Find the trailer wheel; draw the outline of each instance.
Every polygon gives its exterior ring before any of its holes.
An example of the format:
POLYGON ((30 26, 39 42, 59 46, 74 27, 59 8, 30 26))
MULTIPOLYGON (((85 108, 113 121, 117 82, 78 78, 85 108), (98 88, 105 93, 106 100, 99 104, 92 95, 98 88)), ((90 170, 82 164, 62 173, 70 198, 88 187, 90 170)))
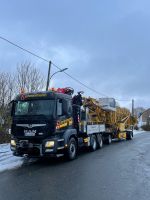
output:
POLYGON ((97 146, 100 150, 103 146, 103 142, 102 135, 101 134, 97 134, 97 146))
POLYGON ((72 137, 69 141, 69 142, 66 154, 66 158, 69 160, 74 160, 77 156, 77 143, 75 139, 75 138, 72 137))
POLYGON ((112 136, 109 134, 105 142, 107 143, 105 144, 111 144, 112 142, 112 136))
POLYGON ((89 147, 91 152, 95 151, 97 148, 97 143, 96 136, 95 135, 91 135, 90 140, 90 147, 89 147))
POLYGON ((133 132, 132 131, 128 131, 127 133, 126 131, 126 139, 128 140, 132 140, 133 136, 133 132))

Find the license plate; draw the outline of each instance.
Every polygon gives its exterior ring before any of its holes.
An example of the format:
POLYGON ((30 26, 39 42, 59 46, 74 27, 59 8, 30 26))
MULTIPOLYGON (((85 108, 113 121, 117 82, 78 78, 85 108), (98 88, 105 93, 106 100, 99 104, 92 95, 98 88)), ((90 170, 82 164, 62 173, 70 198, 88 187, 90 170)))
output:
POLYGON ((25 132, 25 136, 35 136, 35 132, 25 132))

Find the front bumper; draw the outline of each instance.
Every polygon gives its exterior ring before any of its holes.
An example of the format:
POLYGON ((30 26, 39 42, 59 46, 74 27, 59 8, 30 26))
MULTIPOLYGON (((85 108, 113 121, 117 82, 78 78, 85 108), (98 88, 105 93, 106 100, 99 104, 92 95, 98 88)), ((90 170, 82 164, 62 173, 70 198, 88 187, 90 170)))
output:
POLYGON ((24 140, 12 139, 16 141, 16 145, 11 145, 11 150, 12 150, 14 155, 17 156, 21 156, 26 155, 30 157, 58 157, 64 154, 65 149, 67 145, 65 145, 65 142, 63 138, 56 138, 54 139, 47 139, 43 141, 41 142, 43 143, 35 143, 31 142, 28 140, 24 140), (54 141, 54 146, 52 147, 45 147, 45 145, 47 141, 54 141))

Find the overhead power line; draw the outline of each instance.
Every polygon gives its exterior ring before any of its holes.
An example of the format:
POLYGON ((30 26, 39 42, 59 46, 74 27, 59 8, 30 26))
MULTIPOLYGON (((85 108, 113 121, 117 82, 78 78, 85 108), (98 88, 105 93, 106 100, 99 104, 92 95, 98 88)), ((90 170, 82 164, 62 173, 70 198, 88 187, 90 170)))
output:
POLYGON ((1 39, 5 41, 18 48, 36 57, 46 62, 50 62, 48 60, 30 51, 24 48, 13 42, 12 42, 9 40, 1 36, 0 35, 0 39, 1 39))
MULTIPOLYGON (((29 50, 28 50, 13 42, 12 42, 9 40, 1 36, 0 35, 0 39, 1 39, 20 49, 38 58, 44 61, 49 63, 49 60, 42 57, 34 53, 29 50)), ((92 88, 86 85, 79 80, 69 74, 65 72, 62 73, 64 73, 69 77, 83 86, 92 91, 103 96, 109 97, 108 96, 95 90, 92 88)), ((55 66, 57 69, 62 70, 62 69, 52 62, 51 62, 53 66, 55 66)))
MULTIPOLYGON (((25 52, 30 54, 38 58, 39 59, 40 59, 48 63, 50 62, 49 60, 40 56, 35 53, 31 52, 31 51, 26 49, 23 47, 22 47, 19 45, 1 36, 0 35, 0 39, 20 49, 25 52)), ((68 73, 64 71, 63 73, 65 74, 73 80, 77 82, 77 83, 90 90, 93 92, 105 97, 108 97, 108 95, 102 93, 94 89, 83 83, 79 80, 74 77, 68 73)), ((53 66, 60 70, 61 70, 63 69, 55 64, 56 63, 51 62, 53 66)), ((129 100, 121 100, 114 98, 118 101, 131 101, 129 100)))
MULTIPOLYGON (((80 84, 81 85, 90 90, 98 94, 103 96, 108 97, 108 96, 104 94, 99 92, 92 88, 83 83, 79 80, 74 77, 68 73, 66 72, 62 72, 64 73, 69 77, 80 84)), ((52 63, 53 65, 59 69, 62 69, 56 65, 57 64, 52 63)))

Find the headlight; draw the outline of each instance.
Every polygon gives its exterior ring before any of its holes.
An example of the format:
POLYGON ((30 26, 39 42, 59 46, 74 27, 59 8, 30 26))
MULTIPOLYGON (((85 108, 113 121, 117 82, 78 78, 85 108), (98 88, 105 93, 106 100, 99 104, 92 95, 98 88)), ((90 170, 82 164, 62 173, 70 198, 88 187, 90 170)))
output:
POLYGON ((16 144, 15 140, 11 140, 11 146, 16 146, 16 144))
POLYGON ((54 147, 54 141, 48 141, 45 143, 45 147, 48 148, 54 147))

